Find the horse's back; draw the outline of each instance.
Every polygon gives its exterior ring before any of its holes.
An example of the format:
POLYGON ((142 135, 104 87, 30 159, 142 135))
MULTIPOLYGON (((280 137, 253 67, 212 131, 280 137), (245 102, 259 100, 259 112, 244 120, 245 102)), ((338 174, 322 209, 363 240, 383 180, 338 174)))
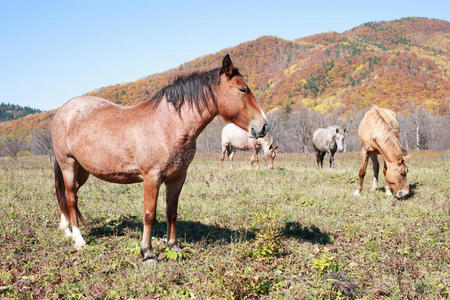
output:
POLYGON ((316 149, 321 151, 325 151, 326 144, 327 140, 327 132, 326 128, 317 128, 313 133, 312 142, 313 140, 313 145, 316 149))
POLYGON ((59 108, 53 120, 57 122, 58 121, 62 121, 66 124, 80 119, 88 118, 96 111, 108 108, 120 109, 120 106, 113 103, 105 99, 97 97, 91 96, 80 96, 72 99, 68 101, 59 108))
POLYGON ((376 140, 387 135, 389 131, 393 132, 399 140, 399 127, 398 122, 396 118, 396 114, 392 111, 388 109, 379 107, 374 105, 370 110, 366 112, 362 120, 359 125, 358 130, 358 136, 362 147, 366 150, 371 151, 375 150, 376 146, 376 140))

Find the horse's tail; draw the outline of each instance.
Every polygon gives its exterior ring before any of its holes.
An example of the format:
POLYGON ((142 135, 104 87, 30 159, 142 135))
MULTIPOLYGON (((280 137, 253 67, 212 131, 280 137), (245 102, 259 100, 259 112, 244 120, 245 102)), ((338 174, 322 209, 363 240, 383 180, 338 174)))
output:
MULTIPOLYGON (((59 206, 62 213, 63 213, 67 220, 70 220, 70 215, 67 200, 65 194, 65 186, 61 169, 57 161, 55 160, 54 166, 55 182, 56 194, 59 206)), ((77 206, 75 204, 75 211, 77 219, 79 219, 86 227, 86 223, 77 206)))

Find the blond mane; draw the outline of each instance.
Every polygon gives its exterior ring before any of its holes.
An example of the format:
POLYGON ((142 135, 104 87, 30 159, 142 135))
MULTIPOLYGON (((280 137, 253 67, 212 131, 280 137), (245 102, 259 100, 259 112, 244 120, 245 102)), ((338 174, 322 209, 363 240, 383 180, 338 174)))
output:
POLYGON ((380 108, 374 105, 366 114, 367 117, 373 121, 374 125, 372 128, 371 136, 377 143, 381 147, 385 146, 389 146, 397 148, 401 151, 403 151, 399 141, 400 137, 398 121, 397 122, 396 115, 392 111, 380 108))

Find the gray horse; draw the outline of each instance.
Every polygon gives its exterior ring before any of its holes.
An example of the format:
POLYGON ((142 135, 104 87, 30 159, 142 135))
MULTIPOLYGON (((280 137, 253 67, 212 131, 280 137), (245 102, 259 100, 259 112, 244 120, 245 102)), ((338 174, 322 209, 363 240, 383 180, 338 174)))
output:
POLYGON ((334 155, 336 151, 342 152, 344 148, 346 129, 342 130, 339 126, 333 125, 326 128, 319 128, 314 131, 312 140, 314 148, 316 155, 316 159, 318 166, 323 167, 323 162, 325 153, 328 153, 330 160, 330 167, 333 167, 334 163, 334 155))

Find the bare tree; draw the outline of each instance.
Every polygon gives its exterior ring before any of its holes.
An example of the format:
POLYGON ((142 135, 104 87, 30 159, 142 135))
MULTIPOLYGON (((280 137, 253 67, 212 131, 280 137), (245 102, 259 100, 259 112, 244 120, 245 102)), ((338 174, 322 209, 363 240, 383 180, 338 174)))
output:
POLYGON ((314 113, 310 112, 307 107, 301 106, 299 109, 290 114, 287 125, 287 129, 300 147, 303 153, 308 153, 308 144, 310 144, 311 139, 313 131, 313 117, 314 113))
POLYGON ((41 130, 37 130, 33 132, 30 143, 30 147, 31 151, 35 154, 44 155, 48 155, 49 157, 49 161, 51 161, 51 157, 53 153, 52 141, 51 138, 50 131, 48 127, 44 128, 46 129, 41 130))
POLYGON ((19 152, 27 149, 27 145, 23 138, 22 137, 4 136, 1 140, 1 144, 3 144, 3 149, 5 153, 4 154, 13 158, 14 159, 16 159, 19 152))
POLYGON ((282 135, 282 124, 279 116, 275 113, 269 113, 267 116, 269 127, 269 133, 273 140, 273 144, 278 144, 280 143, 280 139, 282 135))

